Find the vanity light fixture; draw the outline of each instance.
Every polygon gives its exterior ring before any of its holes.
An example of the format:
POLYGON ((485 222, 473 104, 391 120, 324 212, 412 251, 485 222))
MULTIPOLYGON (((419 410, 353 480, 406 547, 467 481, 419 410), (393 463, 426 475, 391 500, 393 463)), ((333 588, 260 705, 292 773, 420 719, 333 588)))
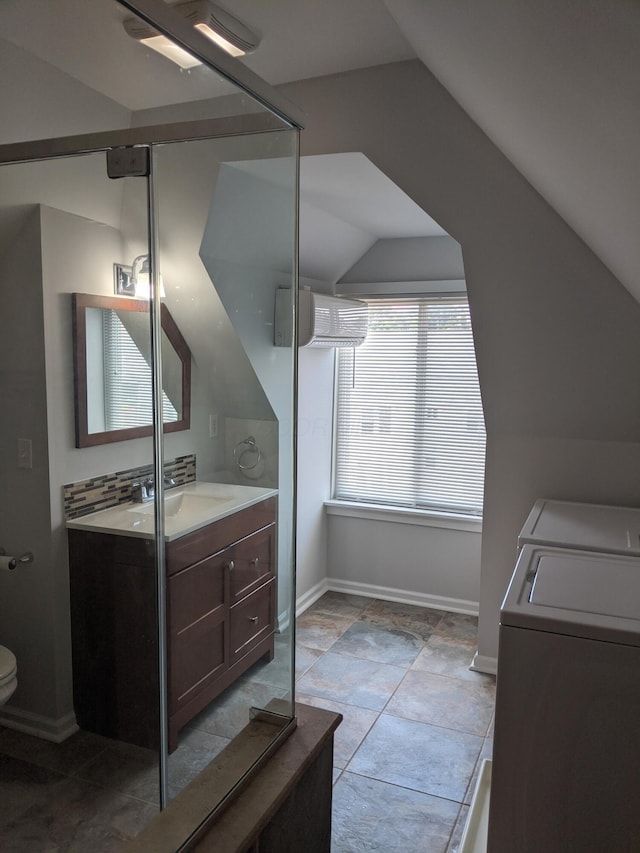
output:
MULTIPOLYGON (((173 7, 190 23, 197 29, 232 56, 239 57, 255 50, 259 43, 259 37, 252 32, 239 20, 222 8, 207 0, 189 0, 177 4, 173 7)), ((132 37, 170 59, 184 69, 189 69, 201 63, 187 51, 175 44, 168 38, 160 34, 150 25, 138 18, 126 18, 123 23, 126 32, 132 37)))
MULTIPOLYGON (((114 262, 114 292, 118 295, 124 295, 149 300, 150 296, 149 255, 139 255, 134 260, 130 268, 114 262)), ((163 299, 166 295, 161 273, 158 277, 159 291, 159 297, 163 299)))

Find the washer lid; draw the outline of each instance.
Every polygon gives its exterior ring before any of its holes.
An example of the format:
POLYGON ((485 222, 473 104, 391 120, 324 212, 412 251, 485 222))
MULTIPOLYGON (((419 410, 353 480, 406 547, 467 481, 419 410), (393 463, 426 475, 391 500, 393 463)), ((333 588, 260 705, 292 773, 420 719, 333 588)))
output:
POLYGON ((606 641, 619 642, 640 646, 640 558, 544 546, 525 545, 522 549, 501 610, 501 624, 606 641))
POLYGON ((518 537, 518 546, 530 543, 622 554, 640 555, 640 509, 623 507, 578 503, 541 499, 536 501, 518 537))

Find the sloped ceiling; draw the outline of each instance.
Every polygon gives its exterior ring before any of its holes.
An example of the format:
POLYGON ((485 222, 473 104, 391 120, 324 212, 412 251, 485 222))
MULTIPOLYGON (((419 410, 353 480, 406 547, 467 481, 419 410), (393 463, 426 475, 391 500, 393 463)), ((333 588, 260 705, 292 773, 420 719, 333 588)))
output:
POLYGON ((449 0, 385 0, 385 4, 419 57, 514 165, 582 238, 636 298, 640 300, 640 6, 637 0, 449 0))
MULTIPOLYGON (((640 60, 640 3, 635 0, 399 0, 257 0, 226 0, 221 4, 261 34, 260 49, 243 61, 272 84, 419 57, 500 149, 631 292, 640 301, 640 60)), ((123 34, 120 21, 127 13, 110 0, 55 0, 2 0, 0 7, 0 35, 133 110, 149 104, 150 90, 172 92, 164 59, 150 56, 123 34), (133 73, 142 63, 145 73, 133 73)))
MULTIPOLYGON (((111 0, 0 0, 0 37, 43 59, 118 103, 135 110, 201 98, 215 97, 231 91, 229 85, 201 67, 184 75, 173 64, 132 40, 124 31, 121 23, 130 13, 111 0)), ((241 61, 271 84, 413 58, 414 52, 381 0, 235 0, 222 0, 221 5, 248 25, 261 39, 259 48, 241 61)))
POLYGON ((444 236, 446 232, 360 152, 348 153, 302 157, 300 165, 300 210, 299 251, 300 275, 306 279, 335 284, 347 270, 379 240, 391 238, 444 236))

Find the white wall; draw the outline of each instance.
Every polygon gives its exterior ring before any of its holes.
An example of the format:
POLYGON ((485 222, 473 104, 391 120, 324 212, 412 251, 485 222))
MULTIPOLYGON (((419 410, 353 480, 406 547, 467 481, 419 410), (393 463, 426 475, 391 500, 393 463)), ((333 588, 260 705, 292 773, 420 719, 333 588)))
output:
POLYGON ((0 421, 0 545, 14 557, 31 550, 35 558, 33 563, 21 565, 11 573, 0 572, 0 642, 14 651, 19 665, 19 685, 13 699, 38 726, 57 720, 70 710, 69 695, 57 695, 55 652, 58 643, 56 624, 59 617, 55 570, 51 553, 51 540, 45 371, 44 316, 42 298, 40 236, 40 211, 34 208, 10 248, 0 260, 0 275, 4 284, 2 310, 0 314, 0 356, 3 412, 0 421), (32 469, 18 468, 18 441, 21 437, 32 442, 32 469))
POLYGON ((514 549, 519 526, 534 498, 543 497, 640 504, 638 465, 640 409, 640 306, 459 107, 423 65, 410 61, 282 86, 284 93, 310 117, 302 137, 302 154, 362 151, 462 245, 488 438, 482 554, 479 653, 488 660, 497 654, 498 608, 513 568, 514 549))
POLYGON ((373 513, 373 518, 355 518, 331 514, 329 518, 327 575, 330 587, 348 592, 370 595, 427 606, 476 614, 480 590, 481 535, 477 529, 463 530, 413 523, 407 518, 402 522, 385 520, 382 513, 373 513))
MULTIPOLYGON (((208 269, 202 251, 212 206, 218 203, 216 194, 222 161, 234 152, 233 141, 214 139, 160 146, 154 153, 155 185, 159 238, 159 262, 166 293, 165 301, 191 348, 195 379, 202 387, 201 406, 195 401, 192 411, 192 429, 198 436, 202 456, 198 461, 198 475, 205 479, 216 479, 223 471, 243 482, 232 457, 225 453, 225 423, 228 418, 273 420, 273 413, 232 320, 220 297, 215 280, 208 269), (219 442, 209 440, 209 415, 218 416, 219 442)), ((128 224, 133 210, 128 198, 123 214, 123 230, 134 231, 135 223, 128 224)), ((242 279, 242 287, 248 289, 248 283, 242 279)))
POLYGON ((331 466, 333 423, 333 388, 335 351, 330 349, 301 348, 298 357, 298 462, 296 592, 298 601, 323 590, 327 575, 331 573, 327 545, 328 518, 325 513, 324 502, 331 498, 331 466))

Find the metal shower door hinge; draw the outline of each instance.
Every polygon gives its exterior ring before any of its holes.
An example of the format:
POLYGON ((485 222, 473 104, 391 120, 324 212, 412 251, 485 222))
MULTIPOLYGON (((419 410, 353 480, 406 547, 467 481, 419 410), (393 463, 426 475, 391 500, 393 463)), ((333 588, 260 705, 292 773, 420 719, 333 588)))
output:
POLYGON ((106 150, 107 162, 107 174, 110 179, 115 179, 127 177, 147 177, 150 173, 149 146, 124 146, 106 150))

